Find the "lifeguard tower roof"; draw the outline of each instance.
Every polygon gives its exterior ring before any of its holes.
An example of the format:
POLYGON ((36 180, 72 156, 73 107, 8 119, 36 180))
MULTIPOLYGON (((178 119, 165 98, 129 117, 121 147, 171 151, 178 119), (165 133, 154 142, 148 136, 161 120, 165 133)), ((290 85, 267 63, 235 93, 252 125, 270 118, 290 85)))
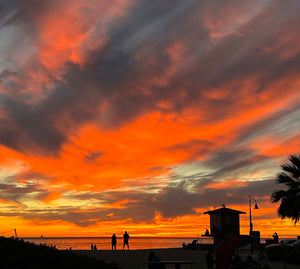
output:
POLYGON ((217 214, 217 215, 222 214, 220 215, 226 214, 230 214, 228 215, 235 214, 246 214, 245 212, 232 209, 224 207, 221 208, 220 208, 213 210, 204 212, 204 214, 214 215, 217 214))

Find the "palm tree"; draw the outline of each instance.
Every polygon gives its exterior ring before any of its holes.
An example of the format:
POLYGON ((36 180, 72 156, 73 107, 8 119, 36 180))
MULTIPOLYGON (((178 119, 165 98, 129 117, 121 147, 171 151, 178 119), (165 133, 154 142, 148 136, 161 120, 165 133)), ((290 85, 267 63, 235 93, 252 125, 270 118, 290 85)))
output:
POLYGON ((289 158, 290 163, 281 165, 283 172, 277 176, 277 183, 282 184, 285 186, 283 190, 275 190, 272 194, 272 202, 279 202, 280 200, 280 205, 278 209, 278 213, 281 218, 288 218, 292 219, 295 223, 299 222, 300 216, 300 156, 291 155, 289 158))

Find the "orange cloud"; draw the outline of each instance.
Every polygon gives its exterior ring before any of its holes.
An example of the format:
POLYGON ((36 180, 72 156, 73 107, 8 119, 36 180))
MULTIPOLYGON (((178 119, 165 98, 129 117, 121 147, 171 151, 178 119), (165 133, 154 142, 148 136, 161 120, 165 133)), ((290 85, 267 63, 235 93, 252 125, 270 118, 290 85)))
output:
POLYGON ((51 204, 51 202, 56 200, 62 197, 61 192, 59 191, 52 191, 52 193, 51 191, 47 197, 46 196, 45 203, 47 204, 51 204))
POLYGON ((248 183, 243 181, 237 180, 225 180, 227 181, 218 182, 214 182, 205 186, 205 188, 223 189, 225 189, 229 187, 231 188, 234 187, 238 188, 242 186, 247 186, 248 184, 248 183))
POLYGON ((60 67, 68 61, 80 64, 82 62, 82 58, 80 48, 81 43, 87 38, 89 29, 85 26, 84 18, 78 12, 82 3, 78 2, 74 3, 70 6, 70 2, 67 4, 63 4, 51 12, 44 15, 39 23, 40 30, 39 58, 40 56, 41 62, 49 69, 60 67))
POLYGON ((0 199, 0 203, 2 204, 2 208, 6 206, 6 205, 11 206, 21 207, 22 205, 18 203, 13 202, 2 199, 0 199))
POLYGON ((250 147, 256 150, 259 154, 272 157, 284 157, 288 156, 292 154, 298 154, 300 146, 300 144, 299 140, 300 134, 295 134, 294 136, 286 139, 282 139, 278 141, 278 139, 274 139, 274 137, 270 136, 258 138, 253 141, 253 142, 249 144, 249 148, 250 147))
POLYGON ((238 5, 234 3, 227 2, 220 10, 218 3, 210 5, 204 9, 201 18, 205 26, 209 31, 211 38, 220 38, 226 36, 230 34, 240 34, 240 28, 244 27, 247 23, 261 12, 263 4, 261 3, 257 3, 253 6, 252 4, 238 5))
POLYGON ((86 54, 96 49, 98 50, 105 45, 108 40, 107 34, 110 25, 115 20, 124 15, 128 10, 134 1, 119 0, 108 2, 100 2, 79 0, 75 2, 70 1, 58 3, 56 2, 54 7, 44 11, 42 15, 36 16, 36 23, 39 33, 39 37, 37 42, 39 57, 42 63, 49 69, 62 68, 68 62, 76 63, 81 65, 85 63, 87 59, 86 54))

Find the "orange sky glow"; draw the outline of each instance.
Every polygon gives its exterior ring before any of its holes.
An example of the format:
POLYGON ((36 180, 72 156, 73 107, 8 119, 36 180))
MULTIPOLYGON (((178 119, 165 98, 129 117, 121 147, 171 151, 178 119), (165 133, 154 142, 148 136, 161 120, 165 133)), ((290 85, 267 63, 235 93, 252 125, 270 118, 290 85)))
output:
POLYGON ((288 219, 280 219, 277 213, 278 204, 271 204, 271 193, 279 187, 275 180, 282 164, 288 161, 288 155, 300 153, 300 38, 298 34, 300 2, 287 0, 267 1, 195 1, 77 0, 45 0, 38 3, 32 0, 11 0, 0 8, 0 33, 3 40, 0 49, 0 235, 11 236, 16 227, 19 237, 38 236, 110 236, 114 233, 121 234, 126 230, 133 236, 173 236, 196 237, 209 228, 209 216, 202 213, 223 206, 247 212, 240 217, 242 235, 249 233, 249 195, 257 200, 260 209, 252 211, 254 229, 260 231, 262 237, 271 237, 275 231, 282 237, 294 237, 299 234, 299 227, 288 219))

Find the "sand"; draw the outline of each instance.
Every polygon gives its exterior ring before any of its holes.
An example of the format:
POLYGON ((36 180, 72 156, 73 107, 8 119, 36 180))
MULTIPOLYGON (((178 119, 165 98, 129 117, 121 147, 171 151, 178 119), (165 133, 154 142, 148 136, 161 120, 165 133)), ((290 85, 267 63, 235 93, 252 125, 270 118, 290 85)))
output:
MULTIPOLYGON (((159 257, 163 260, 179 260, 192 261, 195 263, 192 265, 181 265, 181 269, 206 269, 205 256, 207 252, 202 250, 188 250, 181 248, 171 248, 167 249, 160 249, 132 250, 119 250, 115 251, 107 250, 99 250, 95 251, 87 250, 74 250, 74 252, 83 255, 94 257, 99 260, 103 260, 107 263, 116 263, 120 265, 124 269, 147 269, 147 265, 144 263, 147 262, 147 259, 150 251, 152 251, 159 257)), ((300 269, 299 265, 293 265, 276 262, 270 262, 271 269, 300 269)), ((174 265, 169 265, 165 268, 175 268, 174 265)))

